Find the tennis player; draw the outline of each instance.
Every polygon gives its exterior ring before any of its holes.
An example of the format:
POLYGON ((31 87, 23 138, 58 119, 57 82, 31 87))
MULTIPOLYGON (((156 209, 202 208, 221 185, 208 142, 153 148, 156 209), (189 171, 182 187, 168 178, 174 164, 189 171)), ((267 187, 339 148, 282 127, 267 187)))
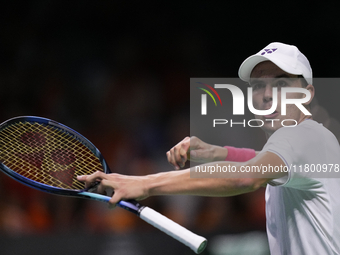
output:
MULTIPOLYGON (((244 149, 229 147, 221 147, 208 144, 195 137, 186 138, 167 152, 168 161, 179 171, 173 171, 144 176, 128 176, 98 172, 92 175, 79 177, 87 186, 96 181, 101 181, 97 191, 102 193, 111 188, 115 191, 110 201, 112 205, 123 199, 143 199, 149 196, 175 194, 187 194, 205 196, 231 196, 254 191, 262 186, 266 186, 266 204, 267 232, 271 254, 309 254, 340 254, 340 201, 338 193, 340 189, 340 178, 326 178, 330 173, 339 171, 340 159, 340 149, 336 137, 320 124, 311 119, 311 115, 305 115, 295 104, 289 104, 286 110, 286 115, 282 114, 281 107, 277 107, 274 113, 264 116, 254 116, 265 123, 262 127, 268 139, 261 152, 256 152, 251 149, 244 149), (238 171, 223 173, 222 178, 190 178, 190 169, 180 170, 190 155, 190 159, 204 163, 199 167, 233 167, 238 171), (267 171, 257 175, 248 174, 243 176, 239 174, 241 170, 251 166, 264 167, 276 167, 284 170, 275 172, 267 171), (325 167, 324 176, 314 176, 309 169, 318 165, 325 167), (281 122, 285 119, 291 119, 291 127, 282 127, 281 122), (280 121, 263 121, 270 119, 280 121)), ((253 89, 253 103, 255 109, 266 110, 271 108, 273 101, 273 87, 278 89, 278 106, 281 105, 281 87, 304 88, 310 92, 311 97, 303 105, 308 111, 315 92, 312 77, 312 70, 308 60, 295 46, 278 43, 271 43, 256 54, 249 57, 240 65, 239 74, 241 79, 248 82, 253 89)), ((289 94, 290 98, 301 99, 307 95, 295 92, 289 94)))

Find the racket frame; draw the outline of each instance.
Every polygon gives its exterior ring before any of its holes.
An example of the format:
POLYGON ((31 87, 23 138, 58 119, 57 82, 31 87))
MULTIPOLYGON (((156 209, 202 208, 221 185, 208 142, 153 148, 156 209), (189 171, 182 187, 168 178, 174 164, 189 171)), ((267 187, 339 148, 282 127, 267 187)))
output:
MULTIPOLYGON (((0 161, 0 168, 10 177, 28 186, 38 190, 54 194, 65 196, 80 198, 90 199, 98 201, 107 202, 110 200, 110 197, 101 194, 93 193, 88 191, 91 187, 86 189, 80 190, 76 190, 60 188, 48 185, 32 180, 17 173, 9 168, 0 161)), ((40 124, 47 125, 63 132, 67 132, 69 134, 78 141, 85 145, 99 160, 103 168, 103 173, 111 173, 107 163, 99 150, 95 146, 92 142, 91 142, 85 137, 76 131, 62 124, 52 120, 46 118, 30 116, 20 116, 8 120, 0 124, 0 131, 5 128, 11 125, 15 124, 19 122, 25 122, 36 123, 40 124)), ((127 201, 120 201, 117 205, 122 208, 127 210, 139 216, 141 211, 144 207, 134 200, 129 200, 127 201)))
MULTIPOLYGON (((150 208, 142 205, 134 200, 128 200, 124 201, 122 200, 117 203, 118 206, 135 214, 145 221, 164 232, 191 248, 197 254, 202 252, 205 248, 207 244, 207 240, 203 237, 197 235, 171 220, 150 208)), ((92 187, 86 189, 78 190, 60 188, 44 184, 30 179, 19 174, 12 170, 0 161, 0 167, 6 175, 25 185, 44 192, 65 196, 90 199, 104 202, 108 202, 111 198, 107 196, 95 193, 89 192, 92 187)), ((0 132, 7 127, 18 122, 35 122, 37 123, 51 126, 58 130, 62 130, 62 132, 66 132, 83 144, 98 158, 103 167, 103 172, 106 173, 112 173, 111 172, 104 158, 95 145, 82 135, 74 130, 60 123, 46 118, 31 116, 20 116, 8 120, 0 124, 0 132)))

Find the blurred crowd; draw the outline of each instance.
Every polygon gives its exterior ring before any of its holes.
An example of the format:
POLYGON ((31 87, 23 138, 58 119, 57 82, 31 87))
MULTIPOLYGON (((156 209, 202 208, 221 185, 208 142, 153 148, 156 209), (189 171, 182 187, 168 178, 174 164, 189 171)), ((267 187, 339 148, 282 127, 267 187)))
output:
MULTIPOLYGON (((144 16, 144 26, 150 29, 139 31, 142 25, 137 23, 119 27, 124 12, 133 12, 118 4, 110 8, 121 8, 122 13, 115 11, 115 18, 103 7, 92 10, 90 5, 81 10, 71 12, 59 3, 37 1, 36 5, 28 4, 19 7, 14 4, 7 4, 15 16, 5 16, 7 21, 3 31, 0 79, 2 85, 0 116, 1 121, 20 115, 34 115, 50 118, 67 125, 81 133, 95 144, 103 154, 112 171, 125 174, 140 175, 172 170, 165 157, 165 152, 190 133, 190 116, 189 77, 196 75, 213 75, 209 62, 205 40, 193 31, 184 31, 167 36, 169 32, 155 35, 152 30, 159 27, 144 16), (105 22, 111 23, 103 28, 105 22)), ((133 215, 119 208, 110 211, 104 203, 54 196, 25 187, 0 173, 0 233, 7 235, 19 235, 81 230, 92 232, 128 232, 138 228, 153 229, 133 215)), ((144 203, 186 226, 206 234, 236 232, 254 229, 264 230, 264 204, 263 189, 255 193, 232 198, 207 198, 180 196, 158 197, 148 198, 144 203)), ((163 29, 169 29, 173 25, 165 23, 163 29)))
MULTIPOLYGON (((29 71, 34 80, 39 80, 39 84, 34 84, 28 79, 20 78, 20 73, 16 74, 15 70, 2 75, 2 79, 12 79, 11 86, 20 88, 7 91, 7 95, 2 95, 2 101, 7 101, 6 107, 2 109, 1 117, 3 121, 11 117, 23 115, 36 115, 53 119, 69 126, 80 132, 97 146, 104 156, 112 171, 132 175, 142 175, 171 170, 171 166, 167 164, 165 152, 190 133, 189 98, 189 81, 184 70, 158 59, 157 72, 145 62, 141 61, 118 73, 113 69, 94 64, 87 66, 78 77, 79 81, 74 84, 54 73, 53 67, 49 69, 45 67, 42 75, 39 69, 29 71)), ((113 231, 118 233, 132 231, 137 228, 153 229, 133 215, 119 208, 110 211, 106 205, 99 202, 89 201, 55 196, 28 188, 1 174, 0 179, 0 231, 5 234, 14 235, 82 230, 93 232, 113 231)), ((148 198, 144 203, 168 216, 179 223, 207 234, 244 231, 254 229, 264 229, 264 204, 263 189, 257 192, 233 198, 205 198, 181 196, 148 198)))

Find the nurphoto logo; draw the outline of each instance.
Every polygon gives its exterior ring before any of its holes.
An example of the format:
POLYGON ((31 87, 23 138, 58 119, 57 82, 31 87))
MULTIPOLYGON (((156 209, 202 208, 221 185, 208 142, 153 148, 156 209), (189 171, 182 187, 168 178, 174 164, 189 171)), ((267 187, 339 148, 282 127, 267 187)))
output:
MULTIPOLYGON (((211 82, 195 81, 196 88, 201 92, 200 97, 200 115, 203 116, 208 115, 215 111, 216 112, 218 107, 222 107, 224 102, 223 96, 227 93, 232 95, 232 116, 240 116, 245 115, 245 97, 244 93, 239 86, 229 83, 227 78, 222 84, 220 78, 216 83, 212 77, 211 82), (209 105, 209 100, 212 100, 214 106, 209 105)), ((312 115, 305 107, 303 104, 309 101, 311 97, 309 90, 299 87, 283 87, 279 88, 280 93, 278 96, 278 87, 272 87, 272 101, 269 109, 257 109, 254 107, 253 96, 253 87, 248 86, 246 93, 248 110, 253 114, 259 116, 269 116, 274 113, 278 109, 280 109, 280 114, 284 117, 287 113, 287 105, 294 105, 306 115, 312 115), (299 98, 293 98, 289 97, 289 93, 301 93, 304 95, 299 98), (278 101, 281 104, 278 106, 278 101)), ((231 127, 236 125, 246 127, 244 126, 255 127, 262 127, 266 121, 271 122, 273 126, 275 122, 280 121, 282 126, 294 127, 298 123, 292 119, 277 119, 273 118, 259 119, 245 119, 237 122, 232 119, 227 119, 222 116, 223 112, 219 109, 221 118, 214 118, 211 123, 213 127, 220 125, 224 125, 229 123, 231 127)))

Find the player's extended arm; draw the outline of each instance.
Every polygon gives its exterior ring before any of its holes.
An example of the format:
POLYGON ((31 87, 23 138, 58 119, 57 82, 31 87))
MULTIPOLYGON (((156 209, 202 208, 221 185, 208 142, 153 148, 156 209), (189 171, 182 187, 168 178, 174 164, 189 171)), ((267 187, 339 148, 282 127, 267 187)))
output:
POLYGON ((211 178, 210 173, 206 173, 206 178, 190 178, 190 169, 166 172, 144 176, 129 176, 114 174, 105 174, 100 172, 87 176, 78 177, 79 180, 85 182, 87 187, 97 181, 100 181, 97 192, 102 193, 109 189, 113 189, 114 193, 109 203, 115 205, 119 200, 134 199, 140 200, 149 196, 162 195, 184 194, 206 196, 232 196, 253 191, 266 184, 273 179, 282 177, 288 174, 284 172, 267 173, 241 173, 241 167, 252 166, 278 166, 280 167, 285 165, 281 158, 275 154, 270 152, 264 152, 259 154, 254 158, 246 162, 241 163, 222 161, 214 162, 201 165, 201 167, 206 166, 235 166, 237 171, 233 173, 225 173, 218 178, 211 178))

